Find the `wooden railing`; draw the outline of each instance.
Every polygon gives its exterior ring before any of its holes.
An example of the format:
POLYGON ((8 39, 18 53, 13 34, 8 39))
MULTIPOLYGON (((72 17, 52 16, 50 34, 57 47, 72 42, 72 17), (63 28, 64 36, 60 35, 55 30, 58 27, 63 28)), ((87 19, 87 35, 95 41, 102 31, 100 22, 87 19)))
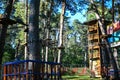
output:
POLYGON ((60 63, 48 62, 39 61, 33 60, 24 60, 20 61, 10 62, 4 64, 3 67, 3 75, 2 80, 35 80, 36 78, 34 77, 38 77, 37 78, 37 80, 42 80, 46 79, 49 80, 47 79, 53 80, 57 80, 61 79, 61 65, 60 63), (35 71, 35 64, 39 65, 39 68, 37 70, 39 71, 35 71), (49 66, 48 67, 47 71, 46 69, 45 71, 45 65, 49 66), (30 70, 29 68, 30 66, 30 70))

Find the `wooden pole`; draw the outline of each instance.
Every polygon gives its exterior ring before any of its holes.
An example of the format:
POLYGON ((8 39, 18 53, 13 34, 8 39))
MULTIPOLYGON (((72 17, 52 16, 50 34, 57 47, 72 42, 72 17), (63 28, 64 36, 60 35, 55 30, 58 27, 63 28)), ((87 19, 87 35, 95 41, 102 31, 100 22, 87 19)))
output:
MULTIPOLYGON (((14 65, 14 74, 18 74, 17 73, 17 68, 16 64, 12 64, 14 65)), ((18 79, 17 78, 16 75, 14 75, 14 80, 18 79)))
POLYGON ((5 64, 4 68, 4 72, 3 75, 4 73, 3 77, 4 75, 3 80, 7 80, 7 75, 6 77, 7 71, 7 66, 5 64))
POLYGON ((21 79, 20 74, 20 64, 17 66, 18 70, 18 77, 17 75, 18 80, 21 80, 20 77, 21 79))
POLYGON ((26 77, 26 80, 30 79, 29 78, 28 73, 28 62, 24 62, 26 63, 26 75, 25 73, 26 77))

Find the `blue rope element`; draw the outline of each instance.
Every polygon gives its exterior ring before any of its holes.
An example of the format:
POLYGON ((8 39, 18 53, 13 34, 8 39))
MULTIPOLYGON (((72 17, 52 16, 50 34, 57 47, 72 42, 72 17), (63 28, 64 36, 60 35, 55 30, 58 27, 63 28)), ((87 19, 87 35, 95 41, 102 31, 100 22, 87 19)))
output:
POLYGON ((12 62, 8 62, 4 64, 3 65, 3 66, 7 66, 12 65, 12 69, 13 68, 11 73, 3 74, 3 76, 20 76, 28 74, 29 75, 33 74, 38 75, 50 75, 48 76, 52 75, 55 76, 53 75, 60 76, 60 72, 54 73, 56 72, 52 71, 49 73, 50 72, 46 73, 36 72, 32 72, 28 70, 28 73, 26 70, 25 72, 23 71, 18 72, 17 66, 18 68, 18 66, 21 67, 19 66, 25 67, 24 64, 24 63, 33 62, 31 63, 43 64, 47 64, 52 66, 53 64, 53 66, 56 65, 61 65, 61 63, 49 62, 42 61, 38 60, 21 60, 19 61, 20 60, 12 62), (13 69, 16 69, 16 73, 14 73, 13 69), (22 64, 22 65, 21 66, 21 64, 22 64))
POLYGON ((27 62, 33 62, 43 64, 56 65, 60 65, 62 63, 49 62, 42 61, 38 60, 19 60, 21 61, 8 62, 4 64, 3 65, 3 66, 7 65, 18 64, 19 64, 27 62))
POLYGON ((55 72, 51 73, 45 73, 33 72, 32 73, 26 72, 22 72, 18 73, 14 74, 15 73, 9 74, 5 74, 2 76, 19 76, 28 74, 29 75, 33 74, 38 75, 55 75, 60 76, 60 74, 58 73, 53 73, 55 72))

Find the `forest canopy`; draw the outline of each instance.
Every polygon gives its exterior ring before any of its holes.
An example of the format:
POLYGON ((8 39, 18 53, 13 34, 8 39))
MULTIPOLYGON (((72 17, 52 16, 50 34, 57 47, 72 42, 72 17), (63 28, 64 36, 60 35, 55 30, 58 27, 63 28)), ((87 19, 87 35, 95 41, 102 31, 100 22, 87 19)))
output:
MULTIPOLYGON (((65 6, 63 15, 64 19, 62 23, 63 23, 63 30, 62 35, 63 33, 63 39, 62 37, 63 43, 60 45, 62 45, 66 48, 62 51, 61 57, 62 55, 62 62, 66 64, 84 64, 84 55, 88 53, 87 50, 87 45, 88 47, 87 40, 87 28, 84 24, 83 26, 82 20, 78 19, 71 21, 71 16, 73 16, 78 13, 84 16, 85 20, 87 21, 91 20, 96 19, 94 7, 93 5, 96 5, 96 7, 101 18, 102 16, 102 1, 100 0, 93 0, 94 2, 94 4, 93 4, 88 0, 40 0, 40 7, 38 17, 39 15, 39 36, 40 40, 44 39, 48 36, 45 35, 49 34, 48 37, 52 39, 53 42, 57 41, 55 42, 57 43, 53 45, 50 41, 49 44, 50 45, 52 46, 48 46, 48 57, 47 61, 56 61, 58 55, 57 54, 58 50, 54 50, 50 48, 53 47, 57 47, 60 43, 59 34, 60 36, 59 28, 61 24, 60 23, 61 19, 61 15, 63 7, 63 3, 65 3, 65 6), (82 12, 84 11, 85 13, 82 12), (72 61, 71 59, 72 57, 72 61)), ((27 28, 23 25, 19 24, 9 25, 8 27, 6 39, 5 47, 2 63, 15 60, 15 55, 17 52, 20 57, 20 59, 24 59, 24 51, 25 53, 24 47, 26 46, 22 45, 25 43, 25 34, 24 29, 27 28), (19 46, 17 45, 20 44, 19 46)), ((19 21, 19 22, 28 24, 29 22, 30 7, 31 7, 30 4, 29 0, 28 1, 28 3, 26 2, 27 0, 15 0, 12 11, 10 15, 10 17, 11 19, 19 21)), ((112 13, 113 15, 112 8, 112 1, 110 0, 105 0, 104 3, 105 6, 104 7, 105 12, 104 13, 104 17, 107 21, 108 20, 112 21, 112 13)), ((119 20, 120 14, 120 9, 119 11, 120 4, 119 6, 120 2, 117 0, 114 3, 114 17, 115 21, 119 20)), ((0 3, 0 12, 3 17, 5 13, 4 14, 8 1, 9 0, 1 0, 0 3)), ((41 51, 39 53, 41 57, 41 59, 46 60, 44 59, 46 54, 41 51)), ((41 49, 45 50, 42 46, 41 49)), ((1 26, 0 28, 0 34, 1 32, 1 26)), ((42 44, 41 46, 44 45, 46 44, 42 44)))

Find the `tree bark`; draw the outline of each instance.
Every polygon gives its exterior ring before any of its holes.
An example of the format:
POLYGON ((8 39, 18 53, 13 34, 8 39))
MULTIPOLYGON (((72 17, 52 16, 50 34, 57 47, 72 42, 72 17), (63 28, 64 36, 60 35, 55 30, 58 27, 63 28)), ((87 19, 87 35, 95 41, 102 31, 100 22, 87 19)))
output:
MULTIPOLYGON (((4 24, 3 23, 1 32, 0 37, 0 69, 1 71, 2 59, 4 52, 5 38, 6 38, 7 30, 9 24, 4 24)), ((7 6, 5 10, 4 15, 3 17, 6 18, 10 18, 10 15, 12 10, 13 4, 15 0, 10 0, 7 2, 7 6)))
POLYGON ((29 32, 28 34, 29 38, 28 36, 29 41, 28 39, 29 53, 29 59, 32 60, 39 60, 40 58, 40 50, 39 35, 39 10, 40 0, 31 0, 30 5, 30 13, 29 17, 30 15, 29 20, 29 32))
POLYGON ((114 0, 112 0, 112 21, 114 24, 114 0))
MULTIPOLYGON (((48 62, 49 55, 48 57, 49 53, 49 48, 50 36, 50 24, 51 16, 53 5, 53 0, 51 0, 50 8, 47 12, 47 23, 45 24, 47 24, 46 28, 47 26, 46 33, 46 38, 47 40, 46 45, 47 43, 46 47, 45 60, 45 62, 48 62)), ((45 65, 45 72, 48 72, 48 65, 45 65)), ((47 4, 47 6, 48 6, 48 5, 47 4)))
MULTIPOLYGON (((30 10, 29 21, 29 25, 28 40, 28 44, 29 56, 29 60, 40 60, 40 50, 41 46, 39 38, 39 12, 40 0, 31 0, 30 3, 30 10)), ((39 72, 40 68, 40 65, 36 63, 34 67, 34 73, 35 73, 39 72)), ((37 75, 34 75, 34 80, 40 80, 40 77, 37 77, 37 75)), ((30 62, 29 64, 29 68, 31 71, 32 67, 32 65, 30 62)))
MULTIPOLYGON (((60 17, 60 28, 59 39, 59 43, 58 47, 62 47, 63 45, 63 33, 64 21, 64 17, 66 5, 66 0, 62 0, 62 9, 60 17)), ((62 62, 61 61, 60 57, 61 59, 61 49, 59 49, 58 52, 58 63, 62 62)))
MULTIPOLYGON (((28 32, 26 31, 24 37, 25 37, 25 47, 24 51, 25 49, 24 53, 25 51, 24 55, 24 59, 27 60, 28 58, 28 48, 27 44, 28 38, 28 32)), ((25 10, 26 20, 26 24, 28 24, 28 0, 25 1, 25 7, 26 5, 25 10)), ((27 31, 28 27, 28 26, 25 26, 25 28, 27 31)))

